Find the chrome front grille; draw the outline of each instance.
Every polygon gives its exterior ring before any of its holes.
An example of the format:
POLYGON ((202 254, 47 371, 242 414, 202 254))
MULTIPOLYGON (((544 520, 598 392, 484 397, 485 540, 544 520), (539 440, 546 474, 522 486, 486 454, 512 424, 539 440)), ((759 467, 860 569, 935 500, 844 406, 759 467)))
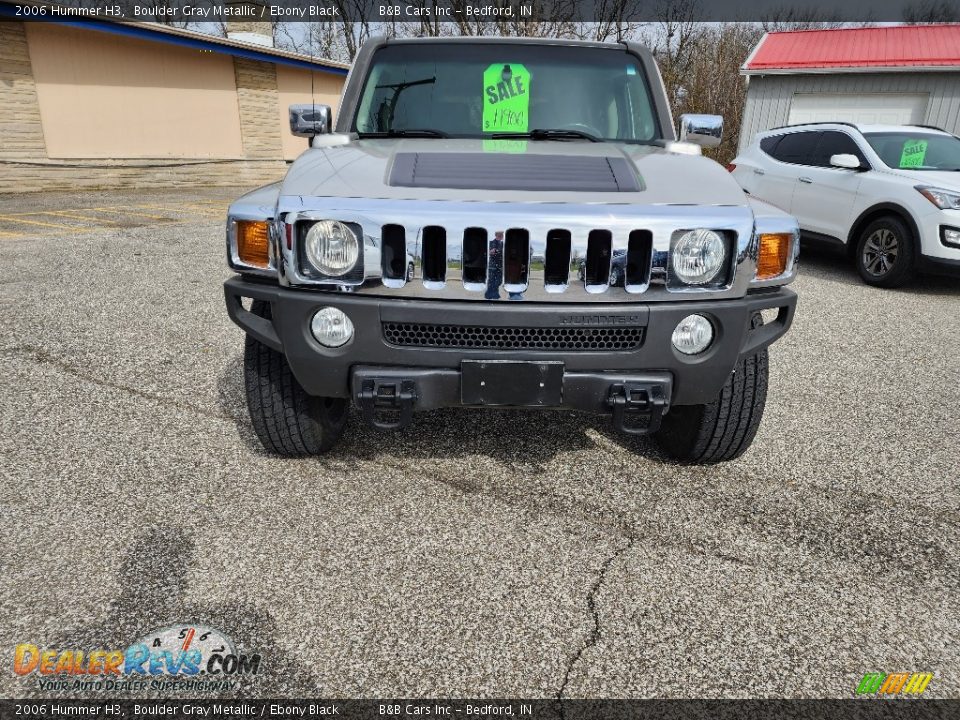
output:
MULTIPOLYGON (((428 289, 442 289, 450 282, 461 282, 468 291, 494 293, 501 287, 508 295, 527 292, 534 275, 542 281, 546 292, 563 292, 571 282, 582 283, 589 292, 603 292, 610 287, 622 287, 632 292, 642 291, 649 284, 652 258, 652 234, 645 230, 631 230, 627 249, 614 249, 610 230, 600 229, 589 230, 585 252, 575 252, 569 230, 555 227, 547 233, 539 253, 535 252, 528 229, 516 228, 492 232, 482 227, 467 227, 460 238, 451 238, 442 226, 425 226, 421 232, 419 278, 428 289)), ((390 224, 381 228, 382 248, 380 272, 385 284, 402 283, 414 280, 409 263, 401 260, 407 252, 401 240, 405 233, 402 226, 390 224)))
POLYGON ((303 208, 303 198, 291 199, 286 209, 282 197, 278 217, 281 260, 281 283, 384 297, 485 301, 528 301, 548 303, 651 302, 708 297, 742 297, 754 274, 756 256, 750 208, 738 206, 640 206, 628 203, 604 204, 468 202, 338 198, 309 198, 310 207, 303 208), (322 219, 335 219, 361 229, 365 247, 357 269, 344 278, 319 281, 299 271, 297 246, 288 240, 300 236, 290 228, 322 219), (701 226, 717 230, 729 241, 728 263, 723 283, 713 287, 678 287, 670 278, 669 258, 671 243, 682 233, 701 226))
POLYGON ((497 327, 471 325, 452 325, 413 323, 386 322, 382 325, 384 338, 389 344, 406 347, 519 350, 548 351, 552 350, 575 351, 627 351, 639 348, 643 340, 643 328, 634 326, 608 327, 497 327))

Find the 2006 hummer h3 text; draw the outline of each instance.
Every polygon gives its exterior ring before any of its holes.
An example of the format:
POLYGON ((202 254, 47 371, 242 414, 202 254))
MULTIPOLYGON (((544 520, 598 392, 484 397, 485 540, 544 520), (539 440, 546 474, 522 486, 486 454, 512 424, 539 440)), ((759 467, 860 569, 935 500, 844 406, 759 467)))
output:
POLYGON ((764 410, 768 369, 767 349, 791 324, 797 295, 783 287, 795 277, 799 230, 793 218, 746 195, 720 165, 700 155, 700 147, 717 145, 723 121, 714 116, 684 115, 677 143, 664 87, 651 53, 635 44, 474 38, 455 40, 371 40, 361 50, 347 80, 334 129, 328 106, 291 106, 291 130, 310 139, 310 147, 293 164, 282 182, 249 193, 231 206, 227 224, 229 265, 239 274, 224 283, 229 316, 246 331, 245 381, 252 424, 266 449, 286 456, 327 451, 341 435, 351 403, 376 428, 405 427, 418 410, 446 407, 570 408, 609 415, 624 433, 653 434, 666 454, 686 462, 713 462, 735 458, 751 444, 764 410))

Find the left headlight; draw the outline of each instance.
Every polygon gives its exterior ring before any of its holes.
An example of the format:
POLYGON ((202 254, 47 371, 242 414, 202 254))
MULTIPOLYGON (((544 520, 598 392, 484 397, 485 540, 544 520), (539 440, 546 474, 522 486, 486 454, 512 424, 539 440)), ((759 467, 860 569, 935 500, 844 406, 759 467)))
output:
POLYGON ((683 233, 673 244, 671 255, 674 273, 684 283, 690 285, 702 285, 714 280, 723 268, 727 253, 725 241, 718 233, 708 229, 696 229, 683 233))
POLYGON ((960 193, 933 187, 921 186, 916 186, 916 190, 922 194, 929 201, 940 209, 945 209, 960 210, 960 193))
POLYGON ((339 277, 351 270, 357 263, 360 247, 358 238, 348 226, 341 222, 330 220, 322 220, 314 223, 307 231, 304 243, 307 260, 319 271, 328 276, 339 277))

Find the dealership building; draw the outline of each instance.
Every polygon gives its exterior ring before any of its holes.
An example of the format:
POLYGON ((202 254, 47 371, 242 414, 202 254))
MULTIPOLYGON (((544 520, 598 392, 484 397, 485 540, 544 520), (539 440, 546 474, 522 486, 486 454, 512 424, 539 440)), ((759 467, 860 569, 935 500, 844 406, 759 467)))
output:
POLYGON ((129 187, 160 187, 260 184, 281 178, 288 162, 305 149, 307 140, 289 135, 288 104, 315 101, 336 107, 349 66, 274 48, 265 23, 227 22, 227 39, 153 23, 128 23, 94 19, 19 23, 11 17, 12 5, 0 0, 0 187, 0 192, 129 187))
POLYGON ((960 24, 895 26, 767 33, 741 68, 749 83, 740 139, 740 151, 746 147, 757 132, 788 124, 837 121, 871 124, 927 124, 960 135, 960 24))

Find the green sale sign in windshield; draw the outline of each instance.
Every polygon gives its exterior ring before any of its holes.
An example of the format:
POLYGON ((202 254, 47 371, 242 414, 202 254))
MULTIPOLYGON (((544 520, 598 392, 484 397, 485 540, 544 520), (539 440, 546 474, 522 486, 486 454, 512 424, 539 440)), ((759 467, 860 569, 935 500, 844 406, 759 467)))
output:
POLYGON ((923 166, 927 149, 928 142, 923 140, 908 140, 904 145, 900 160, 899 167, 903 168, 918 167, 923 166))
POLYGON ((529 119, 530 74, 523 65, 518 64, 498 63, 487 67, 483 75, 484 93, 483 132, 527 132, 529 119))

